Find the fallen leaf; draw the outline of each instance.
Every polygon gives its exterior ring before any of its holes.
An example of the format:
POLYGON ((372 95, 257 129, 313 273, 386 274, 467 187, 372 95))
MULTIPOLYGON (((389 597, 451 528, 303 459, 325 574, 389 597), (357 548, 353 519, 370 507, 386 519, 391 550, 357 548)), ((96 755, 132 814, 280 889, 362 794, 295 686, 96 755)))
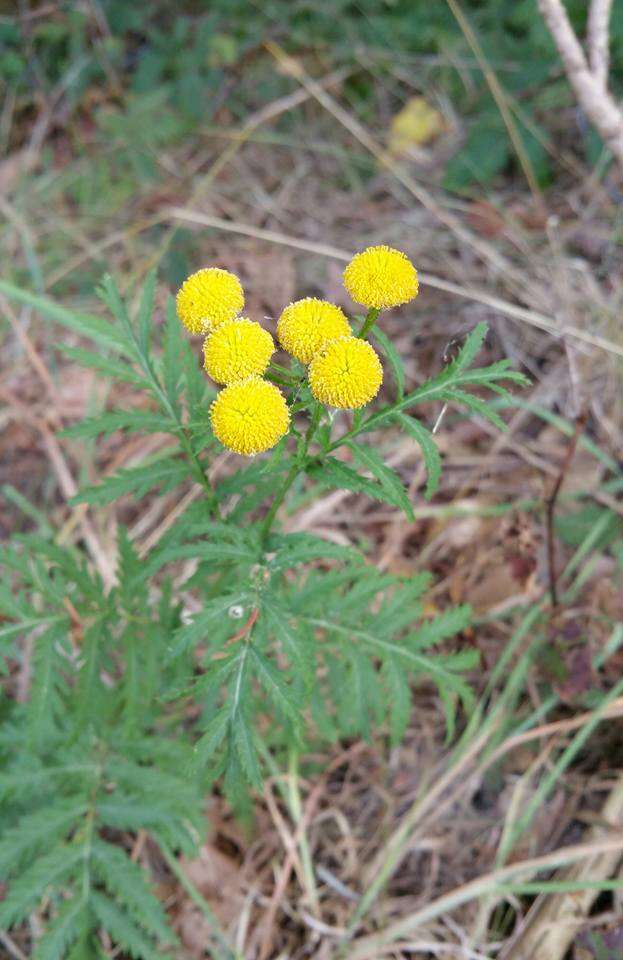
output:
POLYGON ((444 131, 446 125, 443 115, 422 97, 417 96, 409 99, 405 105, 393 118, 388 135, 388 148, 390 153, 395 156, 407 155, 412 148, 422 146, 432 141, 444 131))

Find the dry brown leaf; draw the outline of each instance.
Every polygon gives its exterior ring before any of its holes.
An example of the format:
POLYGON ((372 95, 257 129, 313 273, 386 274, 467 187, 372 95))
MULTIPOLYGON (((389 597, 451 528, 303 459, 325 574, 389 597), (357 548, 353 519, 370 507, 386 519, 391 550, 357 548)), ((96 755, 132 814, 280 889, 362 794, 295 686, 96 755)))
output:
MULTIPOLYGON (((181 858, 180 865, 186 875, 196 887, 209 904, 222 927, 227 929, 240 915, 244 898, 241 871, 237 862, 214 846, 208 843, 202 847, 198 857, 192 861, 181 858)), ((210 925, 206 917, 190 899, 184 899, 178 913, 177 923, 180 939, 194 957, 205 957, 210 933, 210 925)))
POLYGON ((432 141, 442 133, 446 126, 443 115, 424 98, 420 96, 416 96, 409 99, 405 105, 393 118, 388 135, 388 149, 393 156, 401 156, 408 155, 412 148, 420 147, 432 141))

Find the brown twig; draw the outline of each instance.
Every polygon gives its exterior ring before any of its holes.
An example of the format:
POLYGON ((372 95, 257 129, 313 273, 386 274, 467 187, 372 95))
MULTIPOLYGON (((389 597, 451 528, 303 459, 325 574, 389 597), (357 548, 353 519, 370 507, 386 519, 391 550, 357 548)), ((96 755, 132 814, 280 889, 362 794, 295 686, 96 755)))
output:
POLYGON ((574 456, 581 433, 587 419, 587 412, 583 412, 576 418, 575 428, 559 471, 550 494, 545 502, 546 510, 547 539, 548 571, 551 601, 554 611, 558 606, 557 574, 556 567, 554 525, 556 503, 567 473, 574 456))

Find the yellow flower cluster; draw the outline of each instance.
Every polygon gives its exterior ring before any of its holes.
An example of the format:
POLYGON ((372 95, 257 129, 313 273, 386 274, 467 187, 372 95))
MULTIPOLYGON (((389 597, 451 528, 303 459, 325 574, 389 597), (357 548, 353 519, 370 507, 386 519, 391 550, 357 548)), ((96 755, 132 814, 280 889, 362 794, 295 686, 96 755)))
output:
POLYGON ((276 386, 258 376, 254 375, 243 380, 229 384, 217 396, 211 407, 210 414, 214 434, 225 447, 241 455, 252 456, 271 448, 288 432, 290 421, 289 410, 284 396, 276 386))
POLYGON ((363 406, 372 400, 377 394, 382 382, 383 374, 381 363, 374 349, 367 341, 353 337, 342 337, 329 343, 314 358, 309 367, 309 382, 311 391, 316 400, 324 404, 342 409, 355 409, 363 406))
POLYGON ((177 294, 176 303, 178 315, 181 321, 191 334, 200 334, 214 330, 221 324, 236 317, 244 307, 244 294, 239 278, 227 270, 212 267, 200 270, 187 278, 177 294))
POLYGON ((275 349, 272 335, 259 324, 239 315, 244 305, 244 293, 239 278, 229 271, 211 267, 199 271, 188 278, 178 292, 176 302, 178 315, 181 321, 192 334, 207 333, 203 348, 205 370, 215 382, 226 386, 217 396, 210 409, 210 418, 215 436, 229 449, 242 455, 251 456, 272 448, 289 429, 290 415, 285 398, 278 388, 261 377, 267 369, 275 349))
POLYGON ((209 376, 218 384, 229 384, 252 375, 261 375, 265 373, 275 349, 272 335, 258 323, 245 318, 238 318, 223 323, 207 337, 204 343, 204 367, 209 376))
POLYGON ((370 247, 354 256, 345 269, 343 276, 345 288, 355 302, 372 309, 385 309, 404 304, 414 299, 418 293, 418 279, 416 269, 404 253, 384 245, 370 247))
POLYGON ((347 318, 341 308, 329 302, 313 298, 305 298, 288 305, 280 315, 277 326, 277 335, 282 348, 304 364, 309 364, 315 355, 331 340, 351 334, 351 328, 347 318))
MULTIPOLYGON (((176 301, 179 318, 192 334, 207 333, 204 345, 204 368, 214 382, 224 386, 211 406, 210 417, 214 433, 224 446, 239 454, 251 456, 271 448, 289 431, 290 413, 284 394, 274 384, 263 379, 275 349, 272 337, 260 324, 239 315, 244 305, 244 294, 239 278, 224 269, 210 267, 199 271, 188 278, 179 290, 176 301)), ((348 319, 341 308, 329 302, 310 297, 291 303, 282 311, 277 324, 277 335, 282 348, 307 367, 307 378, 312 395, 318 402, 340 409, 357 409, 368 403, 377 395, 383 380, 382 365, 374 349, 363 337, 381 309, 399 305, 415 298, 418 292, 417 272, 405 254, 386 246, 375 246, 355 255, 344 271, 344 286, 353 299, 370 310, 364 331, 354 337, 348 319)))

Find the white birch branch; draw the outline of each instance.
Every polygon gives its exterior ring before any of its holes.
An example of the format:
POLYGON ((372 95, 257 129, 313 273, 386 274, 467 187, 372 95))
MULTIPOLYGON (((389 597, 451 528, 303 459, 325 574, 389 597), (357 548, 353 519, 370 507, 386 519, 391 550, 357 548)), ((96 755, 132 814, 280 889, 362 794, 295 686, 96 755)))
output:
POLYGON ((538 0, 539 7, 558 49, 569 81, 583 110, 618 161, 623 167, 623 114, 602 79, 604 72, 607 68, 607 28, 610 4, 609 0, 593 0, 592 7, 599 7, 596 12, 591 11, 593 23, 593 35, 591 51, 592 66, 589 65, 579 41, 572 28, 561 0, 538 0), (605 42, 603 38, 604 28, 606 33, 605 42), (593 65, 597 71, 593 73, 593 65))
POLYGON ((593 74, 605 90, 607 86, 609 65, 609 26, 612 4, 612 0, 592 0, 589 11, 587 29, 587 39, 590 67, 593 74))

